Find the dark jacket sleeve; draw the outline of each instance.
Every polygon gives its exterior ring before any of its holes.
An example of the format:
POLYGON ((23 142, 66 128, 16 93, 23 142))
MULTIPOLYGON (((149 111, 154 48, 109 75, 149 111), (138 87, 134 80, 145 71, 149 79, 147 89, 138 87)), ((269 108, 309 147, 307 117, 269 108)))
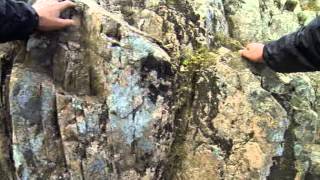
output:
POLYGON ((315 71, 320 70, 320 18, 317 18, 308 25, 302 28, 296 32, 285 36, 276 41, 271 42, 265 45, 263 53, 263 57, 266 64, 272 69, 278 72, 300 72, 315 71))
POLYGON ((0 0, 0 43, 5 42, 13 40, 21 40, 25 39, 31 34, 32 34, 37 27, 38 25, 39 18, 37 14, 33 8, 29 5, 23 2, 18 2, 11 0, 0 0))

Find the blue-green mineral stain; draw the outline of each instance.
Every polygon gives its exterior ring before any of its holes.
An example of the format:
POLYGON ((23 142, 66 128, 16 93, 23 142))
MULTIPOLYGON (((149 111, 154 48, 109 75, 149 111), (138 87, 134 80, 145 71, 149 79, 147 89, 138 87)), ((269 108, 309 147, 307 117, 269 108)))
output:
POLYGON ((295 143, 294 146, 294 150, 295 156, 298 156, 296 157, 300 156, 301 152, 302 154, 303 149, 304 149, 302 145, 298 143, 295 143))
POLYGON ((13 147, 13 158, 15 167, 17 170, 20 169, 21 166, 23 170, 22 170, 21 175, 18 176, 23 180, 27 180, 30 179, 30 170, 22 166, 26 163, 24 157, 22 153, 22 151, 19 146, 19 145, 14 144, 13 147))
POLYGON ((106 175, 108 172, 107 173, 108 169, 107 165, 105 161, 104 159, 103 161, 103 159, 99 157, 99 159, 96 159, 89 167, 89 171, 92 173, 96 173, 106 175))
MULTIPOLYGON (((155 105, 150 101, 148 97, 144 96, 145 94, 144 89, 140 88, 138 84, 139 76, 137 74, 127 77, 128 86, 122 86, 117 83, 112 86, 112 93, 111 98, 109 98, 111 126, 114 128, 119 128, 123 134, 125 138, 127 143, 130 144, 136 139, 143 138, 145 129, 149 126, 150 121, 152 121, 152 113, 155 109, 155 105), (137 96, 143 98, 143 100, 137 104, 136 100, 137 96)), ((142 143, 143 147, 150 149, 150 143, 142 143)))
POLYGON ((170 58, 166 52, 157 45, 152 43, 146 39, 135 35, 130 35, 129 37, 123 38, 121 42, 124 44, 127 44, 131 49, 130 55, 129 59, 134 61, 138 61, 149 56, 149 55, 153 55, 155 57, 154 58, 163 60, 168 61, 170 60, 170 58))
POLYGON ((224 154, 222 150, 217 146, 212 146, 211 149, 212 147, 212 152, 214 156, 215 157, 219 160, 223 160, 224 154))
POLYGON ((112 81, 111 94, 108 98, 109 113, 111 128, 114 130, 119 130, 128 145, 135 141, 137 142, 137 146, 145 150, 149 150, 153 149, 153 144, 147 136, 146 133, 149 129, 150 125, 154 119, 153 118, 153 113, 156 109, 156 105, 152 103, 148 96, 148 88, 143 87, 141 86, 140 67, 139 61, 151 55, 157 59, 161 59, 166 60, 170 59, 164 51, 156 45, 141 37, 132 35, 122 39, 121 42, 131 48, 127 49, 123 49, 118 47, 113 48, 112 60, 110 64, 112 68, 111 72, 106 79, 112 81))
POLYGON ((74 98, 72 98, 72 107, 76 110, 83 110, 83 106, 82 108, 83 102, 81 100, 74 98))
POLYGON ((279 120, 278 126, 275 128, 269 128, 267 131, 267 139, 271 142, 283 142, 284 140, 284 135, 286 130, 289 126, 290 123, 288 119, 284 119, 280 121, 279 120))
POLYGON ((282 144, 278 144, 280 145, 277 145, 276 150, 276 155, 278 156, 282 156, 284 151, 284 148, 282 144))
POLYGON ((80 121, 82 122, 77 122, 77 126, 79 133, 83 135, 87 133, 87 126, 86 121, 80 121))
POLYGON ((286 130, 280 129, 271 129, 273 130, 269 130, 268 135, 268 140, 271 142, 280 142, 284 141, 284 131, 286 130))
POLYGON ((29 140, 30 146, 31 148, 32 146, 32 150, 34 154, 36 154, 40 153, 43 147, 44 138, 44 134, 41 133, 41 134, 36 135, 36 136, 29 140))

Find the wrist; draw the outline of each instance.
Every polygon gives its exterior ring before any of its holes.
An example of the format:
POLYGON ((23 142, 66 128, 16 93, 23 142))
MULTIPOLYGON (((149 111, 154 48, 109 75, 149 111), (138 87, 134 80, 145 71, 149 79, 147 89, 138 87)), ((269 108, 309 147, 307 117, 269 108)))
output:
POLYGON ((265 45, 264 44, 260 44, 260 47, 258 51, 259 51, 259 55, 257 59, 258 64, 259 63, 263 63, 264 61, 264 56, 263 58, 264 51, 264 47, 265 45))
POLYGON ((32 6, 30 6, 30 9, 33 15, 33 22, 32 22, 34 29, 33 31, 37 30, 40 24, 40 17, 38 13, 34 7, 32 6))
POLYGON ((267 45, 266 43, 263 47, 262 54, 262 60, 260 60, 264 63, 266 63, 268 57, 267 50, 267 45))

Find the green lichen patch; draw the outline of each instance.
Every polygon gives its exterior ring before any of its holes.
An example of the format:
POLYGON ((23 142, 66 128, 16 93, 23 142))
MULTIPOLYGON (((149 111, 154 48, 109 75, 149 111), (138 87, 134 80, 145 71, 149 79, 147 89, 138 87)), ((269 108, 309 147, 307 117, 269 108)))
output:
POLYGON ((180 1, 176 0, 166 0, 166 4, 169 5, 178 5, 180 1))
POLYGON ((233 51, 237 51, 243 49, 244 46, 243 46, 241 42, 233 38, 227 36, 223 34, 218 33, 216 34, 215 35, 215 45, 219 47, 222 46, 223 46, 233 51))
POLYGON ((297 15, 299 23, 302 26, 304 26, 308 24, 314 19, 317 17, 318 13, 319 12, 308 10, 304 10, 306 11, 299 12, 297 15))
POLYGON ((320 11, 320 2, 317 0, 310 0, 308 3, 302 4, 302 9, 305 10, 316 11, 320 11))
POLYGON ((308 18, 305 13, 301 12, 299 14, 298 12, 297 18, 298 16, 298 20, 300 25, 304 25, 308 18))
POLYGON ((198 68, 211 66, 215 65, 219 56, 218 54, 206 48, 203 48, 198 50, 193 53, 187 53, 185 57, 187 57, 182 61, 182 65, 188 69, 189 70, 194 70, 198 68))

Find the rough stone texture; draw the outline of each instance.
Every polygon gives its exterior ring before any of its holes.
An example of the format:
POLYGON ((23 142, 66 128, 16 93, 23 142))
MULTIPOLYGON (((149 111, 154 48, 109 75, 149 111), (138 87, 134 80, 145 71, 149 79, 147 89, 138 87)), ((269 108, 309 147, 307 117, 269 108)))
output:
POLYGON ((0 45, 1 74, 0 173, 3 179, 93 179, 231 179, 320 179, 320 141, 319 137, 320 89, 319 73, 291 74, 276 74, 263 65, 251 64, 241 59, 237 52, 248 40, 269 41, 288 33, 309 22, 318 14, 319 1, 295 0, 199 0, 166 0, 77 0, 78 8, 65 12, 63 16, 75 18, 82 25, 59 32, 33 34, 27 42, 0 45))

